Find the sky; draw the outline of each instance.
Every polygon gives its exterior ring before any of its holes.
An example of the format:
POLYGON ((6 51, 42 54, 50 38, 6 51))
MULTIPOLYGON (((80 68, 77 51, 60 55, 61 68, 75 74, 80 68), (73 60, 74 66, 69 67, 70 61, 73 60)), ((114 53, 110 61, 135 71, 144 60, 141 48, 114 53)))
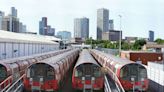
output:
POLYGON ((164 40, 164 0, 0 0, 0 11, 4 11, 6 16, 10 13, 10 9, 11 7, 15 7, 18 11, 18 16, 21 22, 22 22, 27 25, 28 32, 29 31, 34 32, 38 32, 39 28, 39 22, 41 19, 41 17, 47 17, 48 19, 48 25, 50 25, 56 29, 56 32, 61 31, 70 31, 74 36, 74 18, 78 18, 85 17, 89 18, 89 22, 90 22, 89 26, 90 35, 94 38, 96 38, 97 13, 97 9, 102 8, 110 9, 109 10, 109 19, 114 19, 114 28, 117 30, 121 29, 120 28, 120 19, 118 15, 122 15, 121 21, 122 23, 123 37, 128 36, 132 36, 143 37, 147 38, 148 36, 148 31, 152 29, 155 33, 155 38, 163 38, 164 40))

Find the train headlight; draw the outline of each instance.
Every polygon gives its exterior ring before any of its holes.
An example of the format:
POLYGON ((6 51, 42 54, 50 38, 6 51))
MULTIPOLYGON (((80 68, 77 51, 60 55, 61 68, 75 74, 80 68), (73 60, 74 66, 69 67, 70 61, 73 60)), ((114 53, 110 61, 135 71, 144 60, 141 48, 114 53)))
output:
POLYGON ((40 78, 40 84, 43 84, 43 78, 40 78))
POLYGON ((141 79, 141 85, 144 85, 144 80, 146 79, 142 78, 141 79))
POLYGON ((82 77, 82 83, 85 84, 85 77, 82 77))
POLYGON ((134 83, 135 79, 134 77, 133 77, 131 77, 131 81, 133 81, 134 83))
POLYGON ((141 78, 142 83, 144 80, 144 78, 141 78))
POLYGON ((94 84, 95 80, 95 77, 92 77, 91 80, 92 80, 92 84, 94 84))
POLYGON ((33 79, 34 78, 30 78, 30 83, 32 86, 33 79))

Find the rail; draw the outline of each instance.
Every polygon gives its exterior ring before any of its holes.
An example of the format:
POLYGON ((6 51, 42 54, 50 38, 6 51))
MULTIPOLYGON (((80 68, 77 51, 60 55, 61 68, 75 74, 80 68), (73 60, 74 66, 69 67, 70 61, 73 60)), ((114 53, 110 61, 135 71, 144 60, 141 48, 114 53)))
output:
POLYGON ((118 78, 115 74, 110 68, 106 67, 105 68, 106 68, 108 72, 108 76, 109 74, 110 76, 116 83, 117 88, 119 92, 125 92, 125 91, 120 82, 118 78))
POLYGON ((9 76, 9 77, 4 80, 4 81, 0 83, 0 92, 4 92, 11 84, 12 80, 12 76, 9 76))
POLYGON ((104 92, 111 92, 110 85, 109 85, 107 77, 105 75, 104 79, 105 78, 104 86, 105 84, 104 92))
POLYGON ((23 86, 23 82, 22 84, 23 80, 24 76, 25 78, 25 74, 23 75, 15 82, 4 92, 19 92, 19 90, 21 90, 23 86))

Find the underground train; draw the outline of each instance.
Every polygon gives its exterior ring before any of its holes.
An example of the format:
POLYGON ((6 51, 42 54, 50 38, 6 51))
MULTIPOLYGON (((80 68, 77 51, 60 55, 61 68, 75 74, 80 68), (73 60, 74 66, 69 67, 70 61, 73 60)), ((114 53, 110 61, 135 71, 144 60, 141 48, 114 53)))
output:
POLYGON ((25 71, 28 66, 36 62, 38 62, 47 58, 63 53, 68 51, 72 49, 67 49, 65 50, 53 51, 45 53, 39 54, 28 56, 15 58, 11 59, 3 60, 0 62, 0 88, 2 89, 6 87, 8 85, 10 85, 20 78, 24 73, 25 75, 25 71))
POLYGON ((122 59, 112 55, 101 52, 97 50, 90 50, 91 53, 94 57, 99 63, 101 65, 104 67, 110 68, 115 74, 117 76, 123 87, 126 91, 136 90, 139 91, 147 91, 148 87, 148 83, 149 83, 147 76, 147 71, 145 67, 145 66, 142 65, 126 59, 122 59))
POLYGON ((80 54, 77 62, 74 67, 72 77, 72 85, 75 91, 76 90, 86 90, 90 91, 88 90, 102 91, 104 86, 104 75, 101 70, 101 67, 92 56, 89 52, 88 50, 83 50, 80 54))
POLYGON ((76 60, 78 56, 79 52, 79 50, 77 49, 75 49, 68 52, 58 55, 54 57, 49 58, 39 62, 35 63, 28 67, 27 71, 26 72, 26 76, 23 82, 24 84, 24 90, 28 92, 35 91, 44 91, 42 92, 49 91, 58 92, 59 88, 62 87, 63 80, 67 77, 68 73, 68 71, 72 66, 73 68, 73 64, 76 60))

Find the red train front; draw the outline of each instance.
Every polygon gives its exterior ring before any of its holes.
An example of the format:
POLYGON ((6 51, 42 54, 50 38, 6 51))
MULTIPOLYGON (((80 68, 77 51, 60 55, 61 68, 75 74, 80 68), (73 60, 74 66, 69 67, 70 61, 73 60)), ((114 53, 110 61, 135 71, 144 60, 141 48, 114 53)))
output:
MULTIPOLYGON (((58 81, 56 81, 56 77, 55 74, 57 73, 51 65, 43 63, 37 63, 32 65, 28 68, 27 73, 27 77, 25 81, 24 79, 24 83, 26 90, 27 91, 31 91, 31 89, 35 90, 39 90, 52 91, 58 89, 58 86, 56 85, 58 81)), ((58 67, 56 66, 55 66, 56 68, 58 67)))
POLYGON ((139 64, 135 63, 130 63, 132 64, 127 64, 122 67, 120 68, 122 69, 118 69, 117 75, 121 83, 125 90, 129 91, 131 90, 146 91, 148 88, 148 84, 147 71, 145 67, 139 64))
POLYGON ((75 90, 85 90, 83 89, 90 90, 101 90, 99 91, 103 90, 104 84, 104 76, 102 72, 101 73, 101 68, 89 53, 89 52, 84 50, 80 55, 80 56, 74 68, 73 74, 72 77, 72 85, 75 90))
MULTIPOLYGON (((147 71, 145 67, 145 66, 142 65, 126 59, 119 58, 115 56, 108 54, 103 53, 97 50, 90 50, 91 53, 102 66, 107 67, 115 73, 115 74, 118 78, 121 83, 121 84, 125 90, 126 91, 133 91, 131 90, 138 91, 147 91, 148 87, 148 84, 147 71)), ((115 79, 111 76, 113 79, 114 81, 115 79)))
POLYGON ((64 53, 57 56, 51 57, 31 65, 32 66, 29 66, 26 72, 26 76, 23 82, 24 84, 25 91, 39 91, 48 92, 53 91, 58 92, 62 86, 64 80, 68 73, 68 71, 75 61, 78 56, 78 51, 76 48, 75 50, 69 51, 64 53))

